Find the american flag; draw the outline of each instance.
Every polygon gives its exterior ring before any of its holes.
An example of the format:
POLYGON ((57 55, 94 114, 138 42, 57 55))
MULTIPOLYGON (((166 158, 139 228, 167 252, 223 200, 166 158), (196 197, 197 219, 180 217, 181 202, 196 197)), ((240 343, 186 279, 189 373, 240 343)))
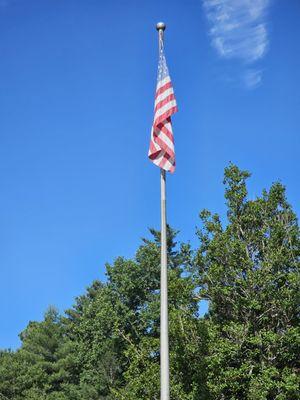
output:
POLYGON ((174 172, 175 168, 175 156, 173 132, 172 131, 171 117, 177 110, 177 106, 172 85, 167 66, 164 51, 162 37, 160 43, 159 59, 157 84, 155 97, 154 120, 151 132, 151 137, 149 151, 148 155, 150 159, 154 164, 167 171, 174 172))

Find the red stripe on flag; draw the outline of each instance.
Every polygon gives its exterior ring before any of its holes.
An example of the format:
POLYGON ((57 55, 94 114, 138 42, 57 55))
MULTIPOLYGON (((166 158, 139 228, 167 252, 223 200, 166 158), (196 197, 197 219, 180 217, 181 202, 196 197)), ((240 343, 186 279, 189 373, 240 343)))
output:
POLYGON ((155 107, 155 112, 156 114, 157 110, 161 108, 171 101, 175 99, 175 97, 174 93, 169 94, 166 98, 162 100, 158 103, 157 104, 155 107))
POLYGON ((170 155, 170 157, 174 157, 175 155, 173 149, 172 149, 157 135, 155 138, 155 142, 159 145, 161 149, 165 151, 166 153, 170 155))
POLYGON ((178 111, 178 109, 176 105, 168 110, 160 116, 154 121, 154 126, 158 126, 161 123, 167 119, 172 115, 178 111))
POLYGON ((172 83, 170 82, 167 83, 158 89, 156 91, 155 99, 166 90, 172 87, 172 83))

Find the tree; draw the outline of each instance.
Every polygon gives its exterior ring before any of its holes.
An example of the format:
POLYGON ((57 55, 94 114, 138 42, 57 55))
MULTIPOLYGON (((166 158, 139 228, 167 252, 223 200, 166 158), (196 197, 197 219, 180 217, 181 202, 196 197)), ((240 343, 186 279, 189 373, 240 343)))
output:
MULTIPOLYGON (((66 313, 70 316, 65 322, 77 347, 77 357, 80 368, 80 387, 85 389, 81 399, 89 399, 154 398, 158 398, 159 394, 159 295, 160 273, 160 232, 150 229, 153 239, 144 239, 134 258, 127 260, 119 256, 112 265, 107 265, 107 282, 103 284, 94 283, 87 291, 86 295, 79 297, 74 307, 66 313)), ((174 392, 177 399, 193 399, 192 394, 196 394, 199 383, 203 381, 203 369, 198 366, 203 364, 202 349, 204 342, 199 334, 202 328, 201 322, 198 317, 198 300, 193 293, 195 286, 192 275, 188 271, 193 253, 188 245, 178 246, 175 240, 176 232, 168 227, 168 251, 170 282, 171 355, 175 382, 174 392), (197 363, 191 363, 192 357, 197 363)))
POLYGON ((249 176, 249 172, 241 171, 234 165, 230 165, 225 171, 226 198, 228 209, 228 225, 223 228, 218 215, 213 215, 207 211, 202 212, 203 229, 198 232, 201 244, 197 256, 197 262, 203 297, 209 300, 210 306, 208 323, 209 339, 209 353, 207 359, 209 373, 208 384, 212 399, 283 400, 299 400, 299 357, 300 352, 299 311, 299 232, 296 217, 286 200, 284 187, 279 183, 274 183, 268 191, 264 190, 262 196, 254 200, 247 200, 246 180, 249 176))
POLYGON ((24 399, 66 400, 70 387, 76 383, 73 378, 74 364, 72 349, 72 345, 66 335, 57 310, 50 306, 45 315, 43 322, 30 322, 27 327, 20 335, 22 342, 22 347, 14 353, 12 352, 2 352, 0 358, 0 391, 1 395, 9 399, 19 400, 24 399))
MULTIPOLYGON (((179 248, 175 242, 176 232, 168 228, 168 235, 169 300, 171 385, 171 398, 180 400, 205 399, 205 361, 204 357, 206 345, 206 337, 205 328, 198 316, 198 299, 195 295, 196 283, 191 272, 192 252, 189 245, 183 243, 179 248)), ((124 372, 124 384, 119 388, 113 391, 116 399, 159 399, 159 314, 160 306, 159 285, 160 263, 160 234, 153 230, 154 241, 145 241, 145 245, 140 247, 136 257, 141 273, 146 277, 149 270, 153 272, 153 279, 151 284, 145 285, 144 301, 139 308, 139 323, 143 330, 137 340, 127 334, 128 345, 125 352, 129 364, 124 372)))
MULTIPOLYGON (((299 365, 300 343, 299 320, 299 230, 296 217, 286 199, 284 186, 275 182, 268 191, 264 190, 261 196, 253 200, 247 199, 246 179, 251 175, 231 164, 225 171, 225 194, 228 210, 226 223, 222 224, 221 217, 206 210, 201 212, 202 227, 198 230, 199 248, 192 250, 189 244, 175 242, 177 232, 168 227, 167 235, 168 253, 171 400, 299 400, 299 365), (204 316, 199 316, 199 304, 203 299, 209 302, 209 313, 204 316)), ((159 389, 160 233, 151 228, 151 238, 143 241, 132 259, 116 258, 113 264, 106 264, 107 276, 106 282, 94 281, 84 294, 76 298, 75 305, 62 317, 51 307, 41 322, 31 322, 21 334, 22 346, 16 352, 0 351, 0 399, 19 400, 159 400, 159 389)))

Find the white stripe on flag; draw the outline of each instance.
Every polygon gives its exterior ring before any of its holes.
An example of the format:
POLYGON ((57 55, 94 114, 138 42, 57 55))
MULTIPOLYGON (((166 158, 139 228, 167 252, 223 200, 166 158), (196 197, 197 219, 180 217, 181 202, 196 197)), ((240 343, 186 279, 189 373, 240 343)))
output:
POLYGON ((174 98, 173 100, 169 102, 165 105, 159 109, 158 109, 156 113, 155 112, 154 121, 155 121, 162 115, 170 109, 176 106, 176 101, 174 98))
POLYGON ((156 90, 158 90, 163 86, 171 81, 170 76, 168 76, 162 80, 158 81, 157 84, 156 90))
POLYGON ((155 102, 155 106, 161 101, 168 97, 170 95, 174 93, 172 86, 171 88, 170 88, 166 90, 156 98, 155 102))

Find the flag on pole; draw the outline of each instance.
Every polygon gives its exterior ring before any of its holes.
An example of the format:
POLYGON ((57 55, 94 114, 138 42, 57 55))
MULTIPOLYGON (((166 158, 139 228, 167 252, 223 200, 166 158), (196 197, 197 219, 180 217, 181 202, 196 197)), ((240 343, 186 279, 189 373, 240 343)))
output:
POLYGON ((166 171, 174 172, 175 168, 175 156, 173 132, 172 131, 171 117, 177 110, 177 105, 165 57, 162 38, 160 38, 159 55, 158 74, 156 92, 155 98, 154 119, 152 127, 150 144, 148 156, 153 163, 166 171))

